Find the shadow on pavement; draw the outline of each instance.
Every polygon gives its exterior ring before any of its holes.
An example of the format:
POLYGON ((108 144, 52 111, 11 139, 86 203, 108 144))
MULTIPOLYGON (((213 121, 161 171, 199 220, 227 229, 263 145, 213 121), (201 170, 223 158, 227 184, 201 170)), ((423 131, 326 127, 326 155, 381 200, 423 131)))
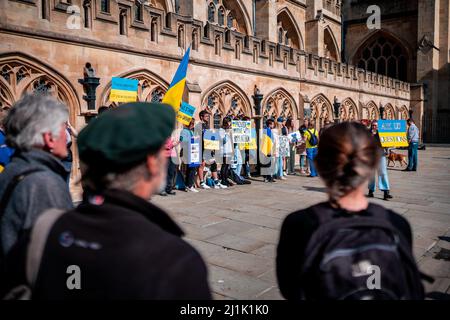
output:
POLYGON ((313 191, 325 193, 326 192, 326 188, 322 187, 314 187, 304 186, 303 188, 309 191, 313 191))

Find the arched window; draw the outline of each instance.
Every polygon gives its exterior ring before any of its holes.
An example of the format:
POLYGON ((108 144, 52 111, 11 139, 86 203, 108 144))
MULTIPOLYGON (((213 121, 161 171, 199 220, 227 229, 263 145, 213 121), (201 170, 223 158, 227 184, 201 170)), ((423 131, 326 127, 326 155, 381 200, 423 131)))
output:
POLYGON ((230 43, 231 41, 231 34, 230 30, 226 30, 225 33, 225 43, 230 43))
POLYGON ((108 13, 109 13, 110 9, 110 6, 109 1, 111 0, 101 0, 100 7, 101 12, 108 13))
POLYGON ((283 38, 284 32, 282 28, 280 28, 282 27, 278 28, 278 43, 283 44, 283 38))
POLYGON ((214 23, 215 21, 215 7, 214 3, 210 3, 210 5, 208 7, 208 20, 209 22, 214 23))
POLYGON ((239 40, 236 40, 235 47, 235 58, 238 60, 240 60, 241 46, 241 44, 239 40))
POLYGON ((85 0, 83 4, 84 16, 84 27, 86 28, 90 28, 91 22, 91 11, 90 13, 91 8, 91 4, 90 0, 86 1, 85 0))
POLYGON ((184 29, 183 25, 180 25, 178 28, 178 47, 183 48, 184 48, 184 29))
POLYGON ((143 20, 143 5, 140 0, 136 0, 134 4, 134 11, 135 15, 134 17, 136 21, 142 22, 143 20))
POLYGON ((225 22, 224 19, 225 21, 225 11, 223 7, 220 7, 218 11, 218 23, 220 26, 224 26, 225 22))
POLYGON ((215 38, 215 43, 214 41, 215 49, 215 54, 220 56, 221 54, 221 44, 220 37, 218 34, 215 38))
POLYGON ((370 39, 360 47, 355 56, 353 62, 360 67, 372 72, 398 79, 403 81, 407 81, 407 67, 408 55, 406 49, 397 41, 388 35, 382 33, 379 33, 370 39))
POLYGON ((152 18, 150 29, 151 39, 152 42, 156 42, 159 40, 157 39, 158 31, 157 18, 155 17, 156 18, 152 18))
POLYGON ((198 51, 198 29, 194 29, 192 33, 192 48, 193 50, 198 51))
POLYGON ((120 35, 126 35, 127 33, 127 13, 126 9, 120 9, 119 20, 119 29, 120 35))
POLYGON ((227 17, 227 26, 228 28, 232 28, 233 26, 233 21, 234 19, 232 13, 230 12, 227 17))

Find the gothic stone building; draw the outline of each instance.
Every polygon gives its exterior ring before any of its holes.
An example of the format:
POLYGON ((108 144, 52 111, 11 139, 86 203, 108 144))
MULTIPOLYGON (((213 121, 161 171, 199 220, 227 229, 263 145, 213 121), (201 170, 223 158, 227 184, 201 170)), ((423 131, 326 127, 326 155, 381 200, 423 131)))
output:
POLYGON ((159 101, 166 90, 187 47, 192 47, 184 100, 197 107, 197 112, 207 108, 213 115, 212 125, 217 125, 224 116, 242 114, 260 122, 265 118, 281 116, 295 118, 297 128, 306 117, 314 119, 320 128, 326 119, 333 121, 333 104, 335 97, 341 104, 339 115, 340 120, 380 119, 380 106, 384 107, 384 119, 407 119, 411 110, 420 127, 426 114, 445 114, 449 109, 448 77, 449 21, 449 0, 368 1, 314 0, 52 0, 0 0, 0 106, 12 106, 24 92, 35 91, 49 92, 70 107, 70 122, 80 129, 100 106, 113 104, 109 99, 112 76, 139 79, 139 100, 144 101, 159 101), (87 94, 80 82, 86 62, 91 64, 101 82, 96 91, 96 104, 89 107, 83 97, 87 94), (371 30, 367 28, 367 7, 374 2, 381 5, 381 29, 371 30), (255 85, 263 96, 261 109, 257 111, 253 98, 255 85))

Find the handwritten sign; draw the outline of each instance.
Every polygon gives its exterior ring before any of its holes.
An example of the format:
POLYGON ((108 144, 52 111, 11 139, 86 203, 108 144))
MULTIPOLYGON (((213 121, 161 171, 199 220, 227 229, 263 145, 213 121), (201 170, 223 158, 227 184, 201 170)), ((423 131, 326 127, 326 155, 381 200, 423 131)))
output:
POLYGON ((178 121, 184 125, 189 125, 190 122, 195 112, 195 107, 184 102, 183 101, 177 113, 177 121, 178 121))
POLYGON ((280 136, 279 139, 279 153, 280 157, 286 157, 290 156, 289 143, 289 137, 287 136, 280 136))
POLYGON ((203 143, 203 145, 204 149, 209 150, 219 150, 220 148, 220 137, 219 133, 212 130, 205 130, 203 138, 204 138, 203 143))
POLYGON ((408 145, 407 137, 406 132, 406 120, 378 120, 378 129, 381 145, 386 148, 393 147, 407 147, 408 145))
POLYGON ((115 102, 137 102, 137 95, 138 85, 139 81, 135 79, 130 79, 114 77, 113 76, 112 81, 111 90, 109 100, 115 102))
POLYGON ((232 123, 232 131, 233 143, 249 143, 251 140, 251 121, 243 121, 233 120, 232 123))

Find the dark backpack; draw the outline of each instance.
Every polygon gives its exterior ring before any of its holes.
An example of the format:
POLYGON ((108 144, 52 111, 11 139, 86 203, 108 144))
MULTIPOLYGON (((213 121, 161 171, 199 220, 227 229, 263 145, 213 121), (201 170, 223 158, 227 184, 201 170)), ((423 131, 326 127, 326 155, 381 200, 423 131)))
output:
POLYGON ((312 147, 317 146, 318 142, 318 139, 315 133, 310 131, 309 129, 308 131, 310 134, 309 143, 312 147))
POLYGON ((338 217, 333 217, 335 211, 327 208, 313 209, 319 220, 320 226, 313 234, 306 248, 302 274, 306 284, 303 291, 303 298, 310 300, 420 300, 424 299, 424 290, 421 281, 421 274, 418 269, 413 256, 411 247, 405 238, 392 224, 389 220, 388 211, 379 206, 372 205, 370 216, 338 217))

